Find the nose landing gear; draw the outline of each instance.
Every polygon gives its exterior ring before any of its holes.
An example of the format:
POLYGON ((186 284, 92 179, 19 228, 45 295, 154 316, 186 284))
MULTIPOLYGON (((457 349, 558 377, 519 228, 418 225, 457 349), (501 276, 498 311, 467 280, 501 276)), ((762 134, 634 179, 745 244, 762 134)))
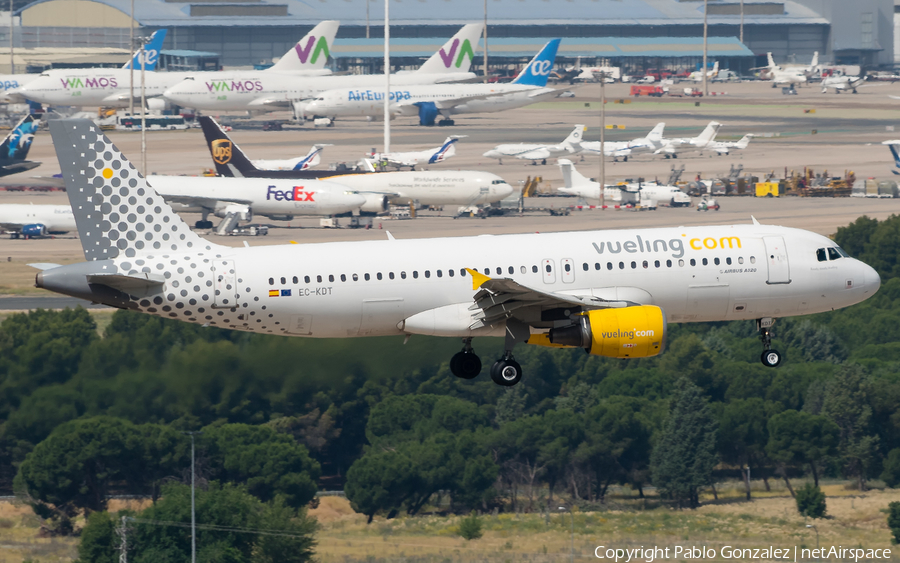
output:
POLYGON ((761 363, 767 367, 775 367, 779 366, 783 358, 780 352, 771 349, 771 327, 774 323, 774 319, 770 318, 757 319, 757 329, 760 334, 760 339, 764 345, 764 350, 760 357, 761 363))
POLYGON ((482 364, 480 359, 474 352, 471 345, 472 338, 466 338, 462 340, 464 344, 463 350, 454 355, 451 359, 450 364, 450 370, 454 375, 463 379, 472 379, 479 375, 482 368, 482 364))

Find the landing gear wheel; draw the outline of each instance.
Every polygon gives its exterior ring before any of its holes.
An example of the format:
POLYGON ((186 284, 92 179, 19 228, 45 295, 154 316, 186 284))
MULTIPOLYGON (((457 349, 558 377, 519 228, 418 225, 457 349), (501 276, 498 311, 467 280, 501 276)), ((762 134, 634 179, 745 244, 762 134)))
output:
POLYGON ((438 127, 445 126, 451 126, 455 125, 455 121, 451 119, 443 119, 438 122, 438 127))
POLYGON ((482 363, 479 357, 473 352, 464 350, 456 354, 451 358, 450 365, 451 372, 456 376, 462 379, 472 379, 480 374, 482 367, 482 363))
POLYGON ((765 350, 761 355, 761 360, 762 364, 768 367, 776 367, 781 364, 782 358, 780 352, 773 350, 765 350))
POLYGON ((516 385, 522 379, 522 371, 521 367, 515 360, 511 358, 501 359, 494 363, 491 369, 491 378, 496 384, 507 387, 516 385))

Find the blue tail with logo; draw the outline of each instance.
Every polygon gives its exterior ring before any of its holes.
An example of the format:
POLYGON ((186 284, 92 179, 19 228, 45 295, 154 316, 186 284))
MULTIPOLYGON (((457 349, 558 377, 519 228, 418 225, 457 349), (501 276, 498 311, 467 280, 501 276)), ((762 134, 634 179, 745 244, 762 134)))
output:
POLYGON ((900 154, 898 154, 897 143, 893 142, 884 142, 883 144, 887 145, 891 152, 895 162, 895 167, 892 171, 894 175, 900 176, 900 154))
POLYGON ((20 121, 0 144, 0 159, 5 160, 23 160, 26 158, 39 124, 41 116, 37 114, 28 114, 20 120, 20 121))
POLYGON ((512 82, 514 84, 519 84, 540 87, 546 87, 550 73, 553 67, 558 49, 561 39, 557 38, 552 40, 545 45, 542 49, 529 63, 512 82))
MULTIPOLYGON (((149 41, 144 45, 145 67, 145 71, 154 71, 158 64, 160 52, 167 33, 167 29, 160 29, 152 34, 149 41)), ((141 52, 139 49, 134 55, 132 60, 125 64, 122 68, 129 69, 134 65, 135 70, 141 69, 141 52)))

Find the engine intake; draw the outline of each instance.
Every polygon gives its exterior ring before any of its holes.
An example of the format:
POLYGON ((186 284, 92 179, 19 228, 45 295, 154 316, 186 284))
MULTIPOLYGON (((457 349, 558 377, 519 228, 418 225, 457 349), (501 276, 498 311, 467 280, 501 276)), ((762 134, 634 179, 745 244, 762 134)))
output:
MULTIPOLYGON (((550 345, 578 347, 584 348, 589 354, 617 358, 633 358, 652 357, 660 354, 664 350, 666 335, 666 318, 663 310, 655 306, 646 305, 632 307, 596 310, 589 311, 575 324, 550 330, 547 339, 550 345)), ((542 344, 537 338, 534 344, 542 344)))
POLYGON ((25 236, 46 236, 47 232, 46 227, 42 224, 29 224, 23 226, 21 230, 21 234, 25 236))

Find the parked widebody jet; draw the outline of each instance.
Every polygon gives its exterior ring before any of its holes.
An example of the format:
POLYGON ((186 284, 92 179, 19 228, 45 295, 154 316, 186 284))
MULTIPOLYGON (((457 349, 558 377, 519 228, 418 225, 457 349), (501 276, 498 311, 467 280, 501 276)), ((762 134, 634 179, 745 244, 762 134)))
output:
POLYGON ((531 160, 535 165, 538 160, 545 165, 547 159, 565 154, 575 154, 581 151, 583 137, 586 127, 582 124, 577 124, 568 136, 560 144, 528 144, 524 143, 502 144, 484 153, 483 156, 497 159, 501 165, 503 158, 514 158, 524 160, 531 160))
MULTIPOLYGON (((647 206, 652 202, 657 204, 661 203, 673 207, 687 207, 691 205, 691 197, 675 186, 662 185, 655 182, 641 182, 621 185, 605 185, 603 194, 605 202, 624 203, 639 203, 647 206)), ((573 163, 567 159, 559 159, 558 164, 563 175, 564 187, 557 188, 560 193, 578 196, 589 201, 595 201, 600 200, 600 183, 579 174, 573 163)))
MULTIPOLYGON (((44 72, 37 78, 15 91, 18 95, 36 102, 53 105, 128 107, 131 103, 129 86, 131 74, 129 69, 107 69, 97 68, 80 70, 66 69, 56 69, 44 72)), ((272 68, 259 72, 259 76, 284 76, 289 73, 298 76, 322 74, 339 22, 326 21, 319 24, 286 53, 272 68)), ((176 72, 145 72, 145 94, 147 98, 158 98, 168 89, 188 78, 194 78, 204 83, 208 75, 219 76, 218 72, 208 71, 182 71, 176 72)), ((220 95, 235 91, 257 91, 260 86, 256 81, 247 79, 225 82, 213 79, 209 81, 210 92, 220 95)), ((159 48, 146 50, 146 69, 151 63, 155 66, 159 48)), ((140 77, 135 77, 135 97, 140 97, 140 77)), ((153 102, 158 105, 164 105, 163 101, 153 102)))
MULTIPOLYGON (((522 107, 559 96, 560 91, 546 87, 549 75, 554 63, 560 39, 552 39, 541 50, 510 84, 497 84, 418 85, 391 87, 390 98, 390 117, 404 116, 409 117, 418 116, 420 125, 433 126, 438 116, 443 116, 442 124, 449 125, 454 122, 449 117, 459 114, 495 112, 522 107)), ((343 88, 323 92, 306 106, 307 114, 329 117, 365 116, 371 118, 383 118, 385 89, 374 89, 343 88)))
POLYGON ((387 210, 389 204, 407 205, 416 202, 422 205, 446 205, 479 206, 497 202, 512 194, 513 188, 497 175, 475 171, 430 172, 418 171, 396 171, 384 172, 360 173, 344 170, 261 170, 255 167, 238 146, 232 142, 212 118, 202 116, 200 120, 218 175, 227 177, 252 178, 265 185, 277 185, 280 180, 308 180, 314 178, 328 179, 362 195, 366 200, 359 210, 365 213, 380 213, 387 210))
POLYGON ((26 114, 0 143, 0 177, 19 173, 39 167, 42 162, 26 160, 41 118, 39 114, 26 114))
POLYGON ((0 204, 0 230, 9 234, 11 238, 29 238, 46 236, 50 234, 65 233, 76 229, 75 219, 70 205, 0 204))
POLYGON ((466 135, 451 135, 446 138, 442 145, 433 148, 420 151, 415 151, 380 153, 373 152, 367 157, 375 162, 382 163, 396 168, 409 167, 412 171, 419 163, 428 164, 433 164, 443 162, 456 154, 456 145, 460 138, 466 137, 466 135))
MULTIPOLYGON (((384 75, 350 75, 317 77, 300 79, 279 74, 268 74, 259 78, 252 87, 238 90, 223 91, 199 76, 170 86, 163 95, 170 102, 181 106, 208 111, 223 111, 234 110, 260 112, 288 109, 293 109, 295 117, 299 119, 316 115, 305 110, 307 102, 325 91, 336 88, 353 89, 376 87, 384 84, 384 75)), ((483 28, 483 24, 467 24, 461 29, 416 71, 397 73, 391 76, 391 85, 432 84, 475 79, 475 74, 469 71, 483 28)))
POLYGON ((782 355, 770 347, 774 319, 830 311, 858 303, 874 295, 881 283, 873 268, 850 257, 829 238, 803 230, 760 224, 659 228, 443 238, 232 247, 215 244, 191 230, 94 124, 87 120, 52 121, 51 130, 87 261, 63 266, 41 264, 34 283, 39 288, 119 308, 220 328, 279 335, 321 338, 433 335, 464 339, 464 348, 449 361, 452 373, 467 380, 479 376, 482 365, 472 346, 473 337, 504 337, 504 353, 490 368, 492 380, 507 387, 520 382, 523 370, 512 355, 519 344, 584 348, 589 354, 618 358, 652 357, 664 352, 667 322, 755 320, 763 340, 762 363, 774 367, 781 363, 782 355))

